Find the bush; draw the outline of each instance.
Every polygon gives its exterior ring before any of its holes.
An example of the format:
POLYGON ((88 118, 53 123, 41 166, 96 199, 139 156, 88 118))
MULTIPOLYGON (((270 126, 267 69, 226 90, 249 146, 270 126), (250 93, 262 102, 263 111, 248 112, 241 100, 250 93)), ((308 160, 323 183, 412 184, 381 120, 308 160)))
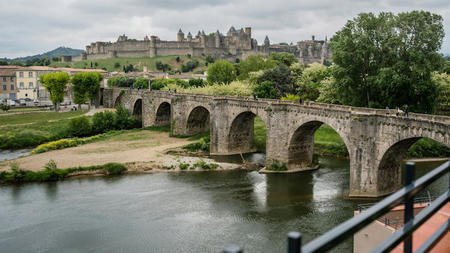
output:
POLYGON ((136 122, 131 116, 130 112, 124 107, 123 106, 120 106, 116 107, 116 108, 114 124, 115 128, 120 130, 123 129, 129 129, 133 127, 136 122))
POLYGON ((281 97, 281 100, 286 101, 299 101, 300 97, 300 96, 292 94, 287 94, 283 97, 281 97))
POLYGON ((209 164, 202 160, 201 160, 199 161, 198 161, 194 164, 192 165, 193 169, 198 168, 204 169, 207 170, 213 169, 217 169, 219 166, 218 164, 212 163, 209 164))
POLYGON ((278 161, 274 160, 273 160, 270 166, 270 167, 267 168, 267 170, 276 171, 286 171, 288 170, 286 166, 286 163, 279 163, 278 161))
POLYGON ((188 82, 188 86, 191 87, 201 87, 205 86, 205 83, 203 79, 199 78, 190 78, 188 82))
POLYGON ((48 141, 49 137, 46 133, 41 131, 31 130, 26 129, 16 134, 10 134, 0 135, 0 149, 13 149, 31 147, 38 145, 46 141, 48 141))
POLYGON ((199 64, 200 63, 196 60, 192 60, 188 61, 185 65, 184 63, 181 67, 181 71, 184 72, 189 72, 196 68, 199 64))
POLYGON ((278 97, 277 93, 273 84, 269 81, 265 81, 258 85, 255 85, 253 89, 253 94, 259 98, 267 98, 274 99, 278 97))
POLYGON ((210 149, 210 136, 202 138, 197 142, 193 143, 183 146, 182 148, 192 152, 195 152, 200 150, 205 151, 209 151, 210 149))
POLYGON ((209 66, 207 72, 207 79, 209 83, 223 83, 227 84, 231 82, 236 79, 236 75, 234 66, 229 62, 225 60, 219 60, 209 66))
POLYGON ((108 163, 104 165, 104 168, 108 175, 119 175, 126 171, 127 169, 123 164, 117 163, 108 163))
POLYGON ((189 165, 190 164, 184 163, 180 163, 179 166, 180 169, 183 170, 184 170, 188 169, 189 165))
POLYGON ((107 132, 114 129, 115 128, 114 123, 115 125, 114 118, 114 113, 110 111, 106 111, 104 112, 99 112, 94 114, 93 119, 92 129, 94 133, 102 133, 107 132))
POLYGON ((10 106, 6 104, 1 104, 0 107, 0 109, 4 111, 4 112, 8 112, 6 111, 10 110, 10 106))
POLYGON ((212 85, 208 85, 203 87, 193 87, 185 88, 178 86, 174 84, 168 84, 163 90, 176 90, 180 92, 196 94, 219 95, 230 96, 247 97, 253 95, 253 90, 252 86, 249 82, 243 81, 235 81, 227 85, 225 84, 219 84, 217 83, 212 85))
POLYGON ((58 150, 70 147, 74 147, 83 144, 89 143, 94 141, 100 138, 102 136, 100 135, 96 135, 89 137, 83 138, 63 139, 39 145, 39 146, 32 151, 32 154, 34 154, 46 152, 52 150, 58 150))
POLYGON ((149 85, 149 79, 148 79, 144 77, 140 77, 138 78, 137 78, 133 85, 134 88, 148 89, 149 85))
POLYGON ((69 121, 68 131, 71 137, 72 136, 81 137, 88 136, 92 134, 92 126, 89 120, 86 116, 82 116, 80 117, 74 118, 69 121))

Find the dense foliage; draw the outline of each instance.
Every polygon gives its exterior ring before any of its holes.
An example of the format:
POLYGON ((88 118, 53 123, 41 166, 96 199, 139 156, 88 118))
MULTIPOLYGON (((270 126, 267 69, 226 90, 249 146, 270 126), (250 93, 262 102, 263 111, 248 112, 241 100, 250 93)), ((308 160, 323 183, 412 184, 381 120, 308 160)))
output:
POLYGON ((70 76, 67 73, 63 72, 59 72, 57 73, 50 73, 44 74, 39 77, 39 80, 49 92, 50 94, 50 99, 54 105, 55 107, 55 111, 59 111, 59 103, 63 102, 64 98, 64 94, 67 84, 70 80, 70 76))
POLYGON ((219 60, 208 66, 207 74, 207 79, 209 83, 221 83, 226 84, 230 83, 234 80, 236 79, 236 74, 234 66, 229 62, 225 60, 219 60))
POLYGON ((385 106, 398 107, 408 104, 411 111, 426 112, 432 112, 438 95, 438 86, 432 81, 431 76, 433 71, 440 69, 442 61, 438 51, 441 46, 444 33, 441 16, 424 11, 413 11, 396 15, 389 12, 382 12, 377 16, 371 13, 361 13, 354 19, 349 21, 341 30, 337 32, 330 43, 333 54, 333 61, 336 65, 333 71, 340 102, 348 105, 384 108, 385 106))

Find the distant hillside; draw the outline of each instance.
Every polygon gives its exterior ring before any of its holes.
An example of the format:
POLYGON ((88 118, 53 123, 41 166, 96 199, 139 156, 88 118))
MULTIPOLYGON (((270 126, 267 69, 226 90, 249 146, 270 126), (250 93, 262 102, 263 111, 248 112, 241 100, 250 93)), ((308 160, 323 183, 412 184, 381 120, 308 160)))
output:
POLYGON ((18 61, 25 62, 29 60, 40 59, 46 56, 51 59, 53 56, 70 55, 75 56, 86 51, 79 49, 74 49, 66 47, 59 47, 51 51, 36 55, 23 57, 19 57, 14 59, 8 59, 6 60, 10 62, 13 61, 18 61))

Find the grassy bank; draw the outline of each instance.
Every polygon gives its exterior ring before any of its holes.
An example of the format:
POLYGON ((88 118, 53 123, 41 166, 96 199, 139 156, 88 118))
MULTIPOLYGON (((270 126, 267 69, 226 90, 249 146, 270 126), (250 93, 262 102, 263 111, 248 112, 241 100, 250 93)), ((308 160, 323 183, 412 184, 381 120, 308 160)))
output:
POLYGON ((4 171, 0 173, 0 183, 17 183, 40 182, 59 181, 71 176, 74 174, 78 174, 81 172, 94 172, 112 176, 115 175, 119 175, 126 171, 127 169, 125 165, 118 163, 109 163, 101 165, 82 167, 78 167, 63 169, 58 169, 56 163, 50 161, 43 170, 36 172, 32 171, 22 170, 17 164, 13 163, 11 165, 11 171, 4 171))
POLYGON ((67 130, 66 128, 68 123, 71 118, 78 117, 85 113, 86 111, 72 111, 70 112, 64 112, 60 113, 52 112, 32 112, 23 114, 19 114, 0 116, 0 149, 14 149, 34 147, 43 143, 56 140, 67 137, 67 130))
POLYGON ((50 66, 53 67, 60 67, 83 68, 90 68, 92 62, 92 67, 99 69, 105 69, 110 72, 115 71, 123 71, 123 67, 131 64, 139 71, 143 71, 143 67, 146 66, 149 71, 161 71, 156 69, 156 62, 160 61, 164 64, 169 64, 173 70, 181 70, 181 66, 191 60, 197 60, 199 63, 198 67, 191 72, 200 71, 206 71, 205 60, 201 58, 189 58, 186 56, 179 56, 179 61, 177 61, 177 56, 157 56, 155 57, 127 58, 118 58, 102 59, 90 60, 75 62, 52 62, 50 66))

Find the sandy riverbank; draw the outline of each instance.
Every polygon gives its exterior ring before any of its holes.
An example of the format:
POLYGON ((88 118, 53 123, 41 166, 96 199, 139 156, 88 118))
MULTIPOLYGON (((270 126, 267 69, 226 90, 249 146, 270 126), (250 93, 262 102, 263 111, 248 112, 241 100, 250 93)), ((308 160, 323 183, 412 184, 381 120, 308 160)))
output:
MULTIPOLYGON (((116 162, 124 164, 128 167, 129 173, 150 171, 154 172, 159 171, 179 171, 179 164, 186 163, 191 165, 202 160, 207 163, 216 163, 212 160, 204 158, 192 157, 185 157, 166 154, 168 150, 194 142, 186 139, 174 138, 169 137, 169 133, 161 133, 144 130, 137 132, 124 134, 110 140, 102 141, 65 149, 46 152, 44 153, 31 155, 0 163, 0 171, 5 171, 10 169, 10 162, 16 162, 23 170, 40 171, 50 160, 54 160, 60 169, 82 166, 100 165, 111 162, 116 162), (172 166, 171 170, 164 169, 172 166)), ((217 163, 219 166, 216 170, 226 170, 239 168, 240 166, 235 164, 221 163, 217 163)))

